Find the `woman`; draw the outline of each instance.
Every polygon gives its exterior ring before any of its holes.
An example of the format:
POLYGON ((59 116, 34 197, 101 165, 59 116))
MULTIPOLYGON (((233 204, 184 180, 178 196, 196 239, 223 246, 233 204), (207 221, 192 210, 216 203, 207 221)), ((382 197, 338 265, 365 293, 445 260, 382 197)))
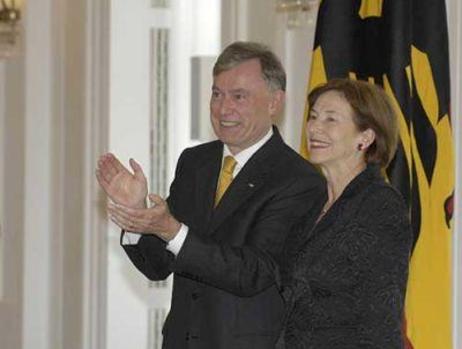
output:
POLYGON ((310 114, 306 129, 307 143, 311 162, 318 165, 325 176, 328 184, 328 198, 315 226, 310 232, 300 227, 289 239, 286 249, 287 262, 283 275, 283 295, 287 303, 287 314, 285 330, 278 344, 279 348, 295 349, 300 348, 356 348, 403 348, 401 329, 411 241, 411 233, 407 210, 400 194, 382 179, 381 172, 394 156, 398 137, 397 122, 389 101, 383 90, 366 82, 338 79, 329 82, 313 90, 309 96, 310 114))

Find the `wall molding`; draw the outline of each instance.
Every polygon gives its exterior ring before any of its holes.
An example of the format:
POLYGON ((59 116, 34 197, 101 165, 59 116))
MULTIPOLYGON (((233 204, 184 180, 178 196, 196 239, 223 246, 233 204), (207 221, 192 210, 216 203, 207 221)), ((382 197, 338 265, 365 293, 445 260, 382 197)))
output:
POLYGON ((5 92, 5 87, 6 83, 5 78, 5 64, 2 62, 0 62, 0 193, 2 193, 2 197, 0 197, 0 265, 3 265, 0 269, 0 305, 3 300, 4 294, 4 264, 5 266, 4 257, 4 230, 5 220, 4 205, 6 204, 5 197, 4 179, 5 165, 4 166, 5 158, 5 108, 6 103, 5 92))
POLYGON ((24 233, 23 248, 24 257, 22 275, 23 279, 22 298, 22 348, 49 349, 52 329, 50 314, 52 305, 51 296, 51 237, 52 221, 51 200, 50 196, 52 188, 51 170, 52 158, 51 154, 52 122, 52 92, 53 70, 51 66, 52 57, 51 32, 51 16, 52 0, 37 2, 29 2, 24 17, 24 81, 23 94, 25 110, 24 115, 24 172, 16 174, 24 177, 24 196, 21 201, 24 213, 22 217, 24 233))
POLYGON ((82 349, 100 349, 106 347, 107 328, 106 324, 107 280, 107 221, 104 214, 106 202, 94 176, 94 170, 98 157, 108 149, 109 116, 109 98, 110 14, 110 0, 86 0, 87 9, 86 46, 85 67, 86 65, 85 128, 84 175, 84 215, 85 219, 83 249, 83 330, 82 349))

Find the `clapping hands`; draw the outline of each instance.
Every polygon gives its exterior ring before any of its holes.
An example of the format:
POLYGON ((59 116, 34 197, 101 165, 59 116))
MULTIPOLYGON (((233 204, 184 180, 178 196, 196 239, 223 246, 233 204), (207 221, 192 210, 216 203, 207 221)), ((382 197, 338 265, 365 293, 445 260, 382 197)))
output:
POLYGON ((98 162, 96 172, 96 176, 99 183, 112 202, 108 202, 108 211, 110 219, 121 228, 127 231, 145 234, 154 234, 166 241, 172 240, 180 229, 181 225, 171 214, 166 201, 156 194, 149 194, 149 200, 151 203, 151 207, 147 207, 146 200, 148 191, 147 186, 147 180, 141 167, 135 160, 130 159, 129 164, 134 173, 131 173, 113 154, 109 153, 101 156, 98 162))

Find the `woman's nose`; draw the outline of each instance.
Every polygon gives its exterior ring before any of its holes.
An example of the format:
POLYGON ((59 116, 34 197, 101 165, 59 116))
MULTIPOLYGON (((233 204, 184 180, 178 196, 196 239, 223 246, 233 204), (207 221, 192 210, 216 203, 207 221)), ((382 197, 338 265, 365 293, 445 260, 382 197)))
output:
POLYGON ((320 130, 321 128, 321 124, 318 120, 314 119, 308 119, 306 128, 307 130, 307 132, 316 132, 320 130))

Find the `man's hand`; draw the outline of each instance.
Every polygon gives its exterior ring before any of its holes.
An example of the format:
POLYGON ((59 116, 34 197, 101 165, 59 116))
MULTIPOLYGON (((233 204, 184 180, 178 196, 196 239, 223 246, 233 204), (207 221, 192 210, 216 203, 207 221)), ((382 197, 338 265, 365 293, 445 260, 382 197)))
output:
POLYGON ((96 175, 98 182, 111 200, 116 203, 131 208, 146 208, 147 184, 147 180, 140 165, 135 160, 130 159, 129 163, 134 173, 132 174, 112 153, 108 153, 101 156, 97 164, 96 175))
POLYGON ((145 234, 151 234, 156 235, 164 241, 169 241, 173 239, 180 229, 181 225, 170 213, 167 203, 160 196, 150 193, 149 198, 153 205, 149 208, 130 208, 123 205, 111 203, 108 204, 108 210, 110 219, 120 227, 127 231, 145 234))

